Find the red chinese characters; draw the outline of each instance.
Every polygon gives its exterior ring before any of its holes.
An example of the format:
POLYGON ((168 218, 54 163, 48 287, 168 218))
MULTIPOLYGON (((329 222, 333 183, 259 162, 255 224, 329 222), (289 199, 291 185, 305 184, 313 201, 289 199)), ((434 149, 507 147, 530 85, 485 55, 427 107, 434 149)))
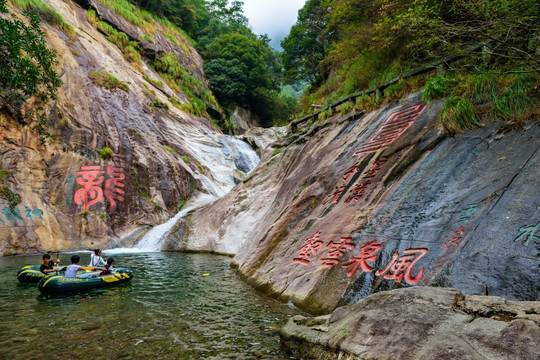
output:
MULTIPOLYGON (((399 251, 394 253, 391 260, 384 269, 375 271, 375 276, 383 276, 384 279, 393 280, 399 283, 404 279, 407 284, 411 285, 415 285, 422 279, 424 272, 424 268, 420 268, 414 276, 413 269, 415 265, 429 250, 425 248, 411 248, 403 250, 403 255, 400 256, 399 251)), ((324 243, 320 238, 321 232, 317 232, 314 236, 305 240, 305 244, 300 250, 300 256, 292 260, 305 266, 311 262, 307 259, 312 255, 316 255, 319 250, 327 249, 326 254, 322 255, 319 260, 322 267, 331 269, 338 264, 346 251, 351 250, 355 248, 352 237, 341 237, 339 242, 329 241, 327 245, 323 247, 324 243)), ((374 272, 373 262, 375 263, 383 245, 377 243, 376 239, 360 247, 360 252, 357 256, 351 255, 348 261, 341 266, 348 269, 347 276, 352 277, 359 267, 363 273, 374 272)))
POLYGON ((126 178, 122 168, 110 166, 107 166, 106 171, 102 170, 100 166, 83 166, 80 171, 76 172, 77 177, 76 181, 81 187, 74 193, 74 202, 78 205, 82 205, 84 210, 88 210, 93 205, 99 203, 103 200, 103 195, 105 192, 105 197, 109 205, 107 211, 111 212, 115 210, 117 205, 117 201, 125 201, 122 181, 126 178), (104 191, 102 187, 104 184, 104 191))
POLYGON ((100 169, 100 166, 82 166, 81 171, 75 172, 79 177, 76 178, 76 182, 83 187, 75 191, 74 200, 77 205, 83 205, 83 210, 87 210, 92 205, 98 203, 102 200, 103 194, 102 188, 99 186, 104 180, 104 171, 100 169))
POLYGON ((317 232, 315 235, 305 240, 305 244, 300 250, 300 255, 298 258, 294 258, 293 261, 294 262, 300 263, 304 265, 308 265, 310 261, 308 259, 311 254, 316 254, 318 248, 323 245, 323 241, 319 240, 321 232, 317 232))
POLYGON ((385 269, 380 271, 376 271, 375 275, 377 276, 384 275, 385 279, 395 280, 396 282, 400 282, 404 277, 406 284, 415 285, 423 278, 424 268, 421 268, 415 276, 412 276, 412 270, 414 266, 429 250, 425 248, 414 248, 412 249, 406 249, 402 252, 406 255, 400 256, 398 252, 394 253, 392 259, 385 269))
POLYGON ((353 267, 348 271, 347 276, 349 277, 353 276, 359 265, 363 272, 370 272, 374 270, 372 267, 367 264, 367 261, 371 262, 375 261, 381 248, 381 245, 376 243, 377 240, 373 240, 373 241, 364 246, 359 250, 361 250, 360 255, 356 257, 351 255, 350 262, 343 265, 344 268, 353 267))
POLYGON ((403 134, 414 122, 417 117, 423 113, 427 106, 426 104, 419 104, 396 112, 391 114, 371 139, 360 147, 353 155, 359 155, 365 153, 375 152, 386 148, 403 134))
POLYGON ((330 249, 328 252, 328 257, 322 258, 320 260, 323 267, 331 268, 335 265, 339 263, 339 259, 344 253, 347 250, 353 249, 355 246, 352 242, 352 237, 342 237, 339 242, 335 243, 332 241, 328 242, 330 243, 325 247, 330 249))
POLYGON ((352 189, 348 192, 352 194, 345 199, 345 203, 349 203, 349 202, 353 201, 357 202, 362 196, 364 194, 371 183, 371 179, 375 177, 378 172, 381 168, 381 167, 387 160, 386 158, 382 158, 377 160, 373 162, 371 169, 366 172, 361 178, 358 183, 354 185, 352 189))
POLYGON ((125 199, 122 195, 125 193, 123 189, 124 185, 121 181, 125 180, 125 175, 122 168, 107 166, 107 174, 109 177, 105 182, 105 196, 110 205, 107 211, 111 212, 115 210, 117 205, 116 200, 120 201, 124 201, 125 199))
POLYGON ((465 231, 463 226, 461 226, 458 231, 451 230, 451 233, 450 238, 447 236, 443 237, 445 241, 441 244, 441 247, 446 247, 444 248, 448 249, 453 246, 454 247, 458 247, 463 237, 465 231))

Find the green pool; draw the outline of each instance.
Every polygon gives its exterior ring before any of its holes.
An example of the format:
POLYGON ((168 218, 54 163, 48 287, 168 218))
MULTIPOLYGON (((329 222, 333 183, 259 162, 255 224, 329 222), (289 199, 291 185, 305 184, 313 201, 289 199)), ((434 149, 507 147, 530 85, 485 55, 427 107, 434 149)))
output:
MULTIPOLYGON (((16 273, 24 265, 41 263, 41 256, 23 256, 0 258, 0 359, 242 359, 292 359, 280 345, 278 331, 290 316, 298 314, 298 310, 260 294, 243 282, 230 266, 231 258, 205 254, 157 253, 132 253, 111 255, 104 252, 104 258, 114 256, 116 266, 130 268, 135 274, 131 282, 113 287, 66 295, 43 295, 37 289, 37 285, 18 283, 16 273)), ((90 252, 79 253, 84 264, 89 262, 90 252)), ((61 254, 61 262, 66 265, 71 254, 61 254)))

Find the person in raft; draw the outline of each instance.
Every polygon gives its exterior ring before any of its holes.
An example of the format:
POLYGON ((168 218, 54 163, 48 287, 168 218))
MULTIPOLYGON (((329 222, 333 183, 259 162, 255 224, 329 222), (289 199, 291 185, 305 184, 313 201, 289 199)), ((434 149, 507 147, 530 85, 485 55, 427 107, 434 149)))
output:
POLYGON ((103 270, 105 269, 101 267, 89 266, 81 266, 77 264, 80 262, 80 257, 77 255, 73 255, 71 258, 71 265, 67 266, 64 277, 68 277, 75 278, 79 269, 88 270, 103 270))
MULTIPOLYGON (((54 267, 55 263, 51 260, 51 256, 47 253, 43 255, 43 262, 40 268, 40 272, 47 274, 61 269, 57 268, 54 267)), ((57 259, 56 265, 58 265, 60 261, 57 259)))
POLYGON ((114 260, 113 258, 108 258, 107 263, 108 264, 104 266, 105 271, 104 269, 99 275, 100 276, 107 275, 112 274, 110 273, 116 269, 113 268, 114 260))
POLYGON ((91 258, 89 266, 96 267, 101 265, 105 265, 107 264, 102 257, 102 251, 99 249, 95 249, 94 252, 94 254, 91 254, 91 258))

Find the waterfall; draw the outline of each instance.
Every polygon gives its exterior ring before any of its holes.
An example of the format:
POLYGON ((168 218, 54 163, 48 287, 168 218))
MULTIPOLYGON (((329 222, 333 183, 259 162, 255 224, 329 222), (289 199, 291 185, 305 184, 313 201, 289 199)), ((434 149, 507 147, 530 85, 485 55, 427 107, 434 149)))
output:
POLYGON ((150 229, 132 249, 118 249, 106 250, 107 254, 130 252, 154 252, 161 251, 164 242, 173 227, 182 216, 195 209, 213 202, 228 193, 236 184, 233 175, 233 170, 239 170, 247 174, 255 168, 260 160, 255 151, 245 142, 232 136, 222 135, 215 135, 210 142, 207 135, 203 138, 193 137, 185 140, 191 150, 196 152, 198 161, 210 170, 207 175, 196 173, 191 174, 200 181, 204 188, 198 195, 187 201, 186 205, 172 218, 166 222, 150 229))

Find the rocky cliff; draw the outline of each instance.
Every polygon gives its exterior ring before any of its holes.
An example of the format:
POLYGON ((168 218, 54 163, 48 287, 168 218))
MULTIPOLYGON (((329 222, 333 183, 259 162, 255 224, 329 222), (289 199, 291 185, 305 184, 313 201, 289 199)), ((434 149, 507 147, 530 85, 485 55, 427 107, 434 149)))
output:
MULTIPOLYGON (((201 194, 219 197, 235 186, 234 172, 239 160, 238 151, 231 151, 237 142, 221 134, 211 121, 208 113, 219 113, 219 107, 209 92, 202 68, 202 59, 177 29, 134 8, 130 12, 117 7, 116 1, 83 0, 76 2, 49 0, 42 3, 42 13, 48 11, 64 22, 62 27, 55 21, 42 22, 50 46, 58 52, 58 71, 63 82, 56 100, 43 105, 32 98, 16 112, 3 109, 0 113, 0 155, 2 196, 0 200, 0 253, 4 255, 23 253, 128 245, 149 226, 158 224, 171 217, 187 202, 201 194)), ((21 9, 11 7, 12 11, 24 19, 21 9)))
POLYGON ((457 288, 467 294, 495 295, 514 300, 539 300, 540 234, 540 198, 538 192, 540 182, 539 121, 529 122, 521 128, 507 128, 495 123, 450 138, 436 123, 442 103, 425 104, 416 93, 400 103, 393 103, 371 113, 336 114, 328 120, 311 123, 276 144, 265 152, 259 165, 242 184, 217 202, 180 220, 167 242, 170 249, 213 251, 234 254, 234 263, 250 283, 269 294, 294 304, 314 314, 325 314, 342 305, 351 304, 375 292, 419 285, 427 285, 457 288))

